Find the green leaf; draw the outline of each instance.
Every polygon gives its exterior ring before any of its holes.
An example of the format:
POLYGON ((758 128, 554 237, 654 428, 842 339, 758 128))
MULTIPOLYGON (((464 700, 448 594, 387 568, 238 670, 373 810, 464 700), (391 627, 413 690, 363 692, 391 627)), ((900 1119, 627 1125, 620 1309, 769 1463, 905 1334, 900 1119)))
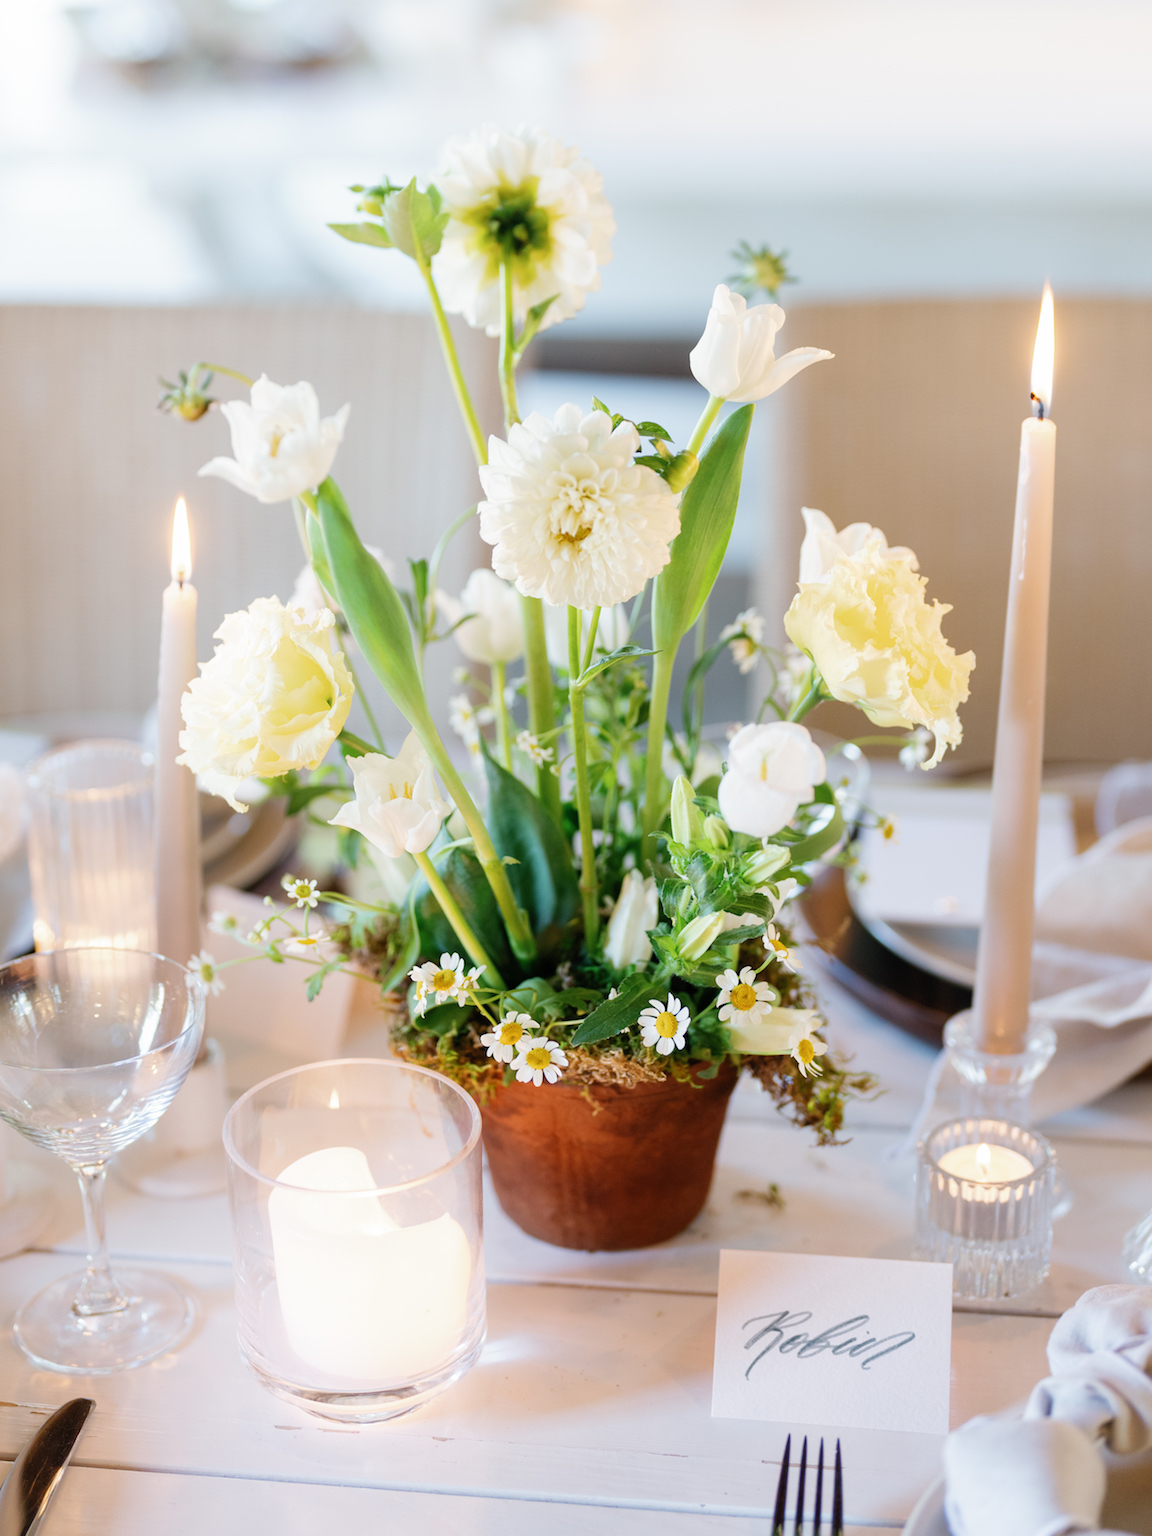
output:
POLYGON ((409 890, 407 904, 401 918, 402 947, 391 969, 381 980, 381 992, 385 993, 392 990, 407 976, 418 960, 420 943, 420 934, 415 912, 416 889, 415 880, 409 890))
POLYGON ((739 496, 744 455, 754 408, 749 404, 734 411, 717 431, 681 499, 681 529, 671 546, 670 560, 654 581, 652 608, 653 642, 657 649, 674 651, 683 635, 693 625, 714 584, 729 543, 739 496))
POLYGON ((339 793, 341 787, 331 783, 317 784, 313 783, 306 785, 298 785, 291 790, 287 798, 286 815, 293 816, 317 799, 339 793))
POLYGON ((484 766, 488 790, 486 823, 499 856, 517 861, 508 867, 508 877, 517 902, 527 914, 542 957, 557 951, 563 931, 579 909, 579 891, 569 844, 541 801, 519 780, 485 753, 484 766))
POLYGON ((663 991, 663 981, 658 988, 654 979, 645 973, 634 973, 624 980, 616 998, 604 1002, 583 1021, 572 1037, 572 1045, 577 1046, 597 1043, 614 1036, 634 1024, 652 997, 663 991))
POLYGON ((309 1002, 313 1001, 320 992, 325 978, 332 972, 340 969, 343 963, 342 958, 324 963, 317 971, 310 974, 307 980, 306 994, 309 1002))
POLYGON ((720 948, 731 945, 737 945, 760 936, 764 933, 765 923, 761 922, 745 925, 722 932, 717 938, 713 947, 720 948))
POLYGON ((393 243, 382 226, 376 223, 363 222, 354 224, 330 223, 328 227, 343 238, 349 241, 384 248, 391 248, 393 243))
POLYGON ((830 786, 824 784, 817 786, 813 796, 814 800, 830 804, 834 807, 833 815, 824 827, 788 847, 792 867, 812 862, 834 847, 845 834, 845 825, 840 807, 830 786))
POLYGON ((449 215, 441 210, 441 198, 436 188, 420 193, 414 176, 405 187, 388 195, 382 203, 382 217, 384 228, 393 245, 414 260, 425 262, 438 252, 449 215))
POLYGON ((632 644, 628 644, 610 653, 594 666, 583 672, 578 680, 577 685, 581 690, 609 668, 624 659, 646 657, 656 653, 632 644))
MULTIPOLYGON (((505 978, 514 978, 522 974, 512 955, 503 921, 490 886, 476 855, 468 849, 456 847, 446 854, 437 852, 438 843, 449 841, 444 831, 429 850, 437 871, 465 918, 494 964, 505 978)), ((420 935, 419 954, 437 958, 443 952, 463 953, 463 946, 423 876, 419 874, 413 880, 412 900, 420 935)))
POLYGON ((656 423, 648 421, 644 421, 635 424, 639 435, 654 441, 672 442, 672 438, 666 429, 656 423))
POLYGON ((516 357, 519 358, 537 333, 548 310, 560 295, 556 294, 531 307, 528 311, 524 325, 519 336, 516 340, 513 349, 516 357))

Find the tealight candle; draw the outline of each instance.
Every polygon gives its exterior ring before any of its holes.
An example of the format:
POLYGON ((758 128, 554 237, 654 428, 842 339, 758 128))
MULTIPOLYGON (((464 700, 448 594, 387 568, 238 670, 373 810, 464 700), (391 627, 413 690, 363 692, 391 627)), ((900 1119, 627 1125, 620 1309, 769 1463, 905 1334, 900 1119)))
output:
POLYGON ((1032 1175, 1034 1165, 1020 1153, 1008 1147, 983 1142, 955 1147, 938 1157, 938 1167, 958 1178, 983 1184, 1007 1183, 1032 1175))

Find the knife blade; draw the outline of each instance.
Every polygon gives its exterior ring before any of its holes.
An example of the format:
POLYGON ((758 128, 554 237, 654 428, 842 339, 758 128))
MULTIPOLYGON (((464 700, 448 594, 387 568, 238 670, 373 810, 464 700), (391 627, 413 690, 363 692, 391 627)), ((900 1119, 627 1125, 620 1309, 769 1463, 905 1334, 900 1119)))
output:
POLYGON ((93 1399, 77 1398, 68 1402, 50 1416, 21 1451, 0 1488, 0 1536, 30 1536, 37 1530, 50 1502, 62 1479, 75 1446, 95 1405, 93 1399))

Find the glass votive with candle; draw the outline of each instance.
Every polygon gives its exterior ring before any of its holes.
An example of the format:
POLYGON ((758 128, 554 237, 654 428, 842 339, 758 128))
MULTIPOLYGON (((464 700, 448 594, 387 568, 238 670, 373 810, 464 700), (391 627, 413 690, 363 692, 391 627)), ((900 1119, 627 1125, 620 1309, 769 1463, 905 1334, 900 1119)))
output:
POLYGON ((240 1351, 253 1373, 272 1393, 314 1414, 346 1422, 372 1422, 411 1412, 459 1378, 475 1362, 484 1342, 486 1319, 482 1241, 481 1118, 474 1101, 449 1078, 393 1060, 352 1059, 303 1066, 267 1079, 239 1099, 224 1122, 233 1222, 235 1287, 240 1351))
POLYGON ((939 1125, 919 1143, 914 1257, 953 1264, 953 1294, 968 1299, 992 1299, 1020 1295, 1035 1288, 1048 1274, 1051 1252, 1055 1158, 1050 1144, 1035 1132, 1004 1119, 960 1118, 939 1125))

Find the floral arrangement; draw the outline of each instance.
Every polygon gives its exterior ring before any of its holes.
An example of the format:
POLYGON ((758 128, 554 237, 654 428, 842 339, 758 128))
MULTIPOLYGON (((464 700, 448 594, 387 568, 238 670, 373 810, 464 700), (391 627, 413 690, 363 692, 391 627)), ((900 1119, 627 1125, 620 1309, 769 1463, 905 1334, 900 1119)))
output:
MULTIPOLYGON (((909 758, 931 768, 961 736, 957 713, 974 659, 948 646, 912 554, 861 523, 838 532, 825 514, 808 509, 798 591, 783 621, 795 650, 782 658, 763 646, 763 620, 750 609, 707 647, 703 618, 736 518, 744 453, 755 405, 829 352, 807 347, 774 355, 785 312, 771 299, 787 276, 780 256, 743 246, 741 282, 769 303, 719 285, 689 365, 707 395, 693 435, 679 447, 656 421, 629 421, 597 400, 519 419, 515 370, 534 336, 578 312, 599 284, 615 225, 598 174, 574 151, 539 131, 485 131, 447 143, 431 182, 355 187, 361 221, 331 226, 343 238, 414 261, 424 282, 483 494, 398 587, 389 561, 363 544, 331 471, 349 411, 323 418, 312 386, 250 381, 250 399, 223 403, 234 455, 203 466, 264 503, 293 503, 308 562, 292 604, 265 597, 221 624, 216 652, 184 697, 183 761, 233 800, 243 779, 260 775, 297 810, 322 797, 343 800, 333 822, 371 850, 396 901, 372 906, 288 877, 289 910, 272 913, 248 938, 254 954, 310 959, 312 991, 335 966, 370 963, 386 992, 407 985, 408 1006, 394 1033, 398 1049, 483 1093, 503 1082, 550 1086, 714 1076, 726 1060, 750 1069, 794 1118, 830 1138, 840 1126, 844 1097, 869 1083, 827 1053, 812 995, 798 974, 781 910, 846 838, 842 811, 804 717, 827 697, 857 705, 875 725, 903 730, 909 758), (772 682, 755 719, 731 735, 725 765, 701 738, 704 677, 727 649, 743 673, 764 659, 772 682), (506 435, 483 440, 445 313, 497 335, 506 435), (472 772, 462 772, 432 719, 421 670, 425 647, 450 636, 470 665, 467 693, 453 701, 453 722, 469 748, 472 772), (374 671, 412 728, 396 752, 348 733, 355 655, 374 671), (453 599, 436 586, 446 542, 474 515, 493 558, 453 599), (696 645, 679 731, 669 725, 673 662, 690 634, 696 645), (329 926, 315 926, 319 900, 329 903, 329 926), (336 743, 344 764, 321 767, 336 743)), ((209 365, 197 365, 161 401, 192 421, 211 405, 209 365)), ((218 967, 204 954, 196 962, 213 985, 218 967)))

